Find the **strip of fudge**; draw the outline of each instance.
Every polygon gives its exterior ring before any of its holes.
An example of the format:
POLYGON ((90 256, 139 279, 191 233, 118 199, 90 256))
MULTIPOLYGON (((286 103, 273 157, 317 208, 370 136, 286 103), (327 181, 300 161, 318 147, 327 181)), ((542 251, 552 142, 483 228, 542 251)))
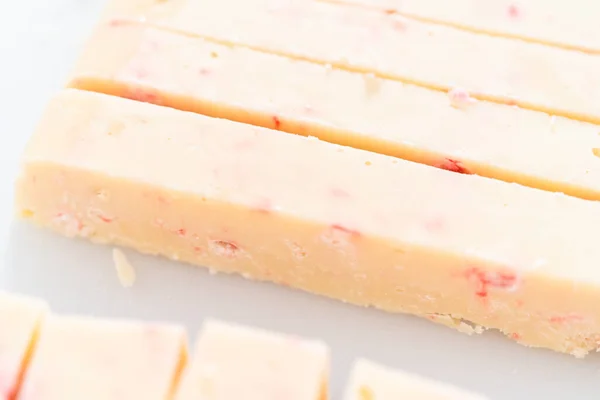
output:
POLYGON ((0 400, 16 400, 19 390, 23 373, 29 362, 30 358, 34 351, 40 326, 48 310, 47 305, 39 300, 11 294, 0 292, 0 400))
POLYGON ((502 0, 481 1, 477 0, 454 0, 450 2, 446 0, 324 0, 339 3, 346 3, 375 8, 387 13, 396 13, 422 20, 454 26, 469 30, 541 43, 593 53, 600 53, 600 30, 597 22, 598 4, 587 0, 564 1, 560 0, 530 0, 524 1, 502 0))
POLYGON ((271 281, 360 305, 456 322, 456 327, 471 324, 499 330, 523 344, 545 347, 582 356, 600 346, 600 277, 594 263, 600 256, 597 234, 600 229, 600 204, 473 175, 459 174, 387 156, 248 125, 102 94, 68 89, 53 99, 26 149, 16 189, 18 212, 34 223, 51 228, 65 235, 87 237, 93 241, 131 247, 145 253, 157 254, 228 273, 239 273, 249 278, 271 281))
POLYGON ((252 400, 275 399, 298 400, 326 400, 329 369, 329 351, 326 345, 319 341, 304 339, 216 321, 207 321, 204 326, 199 339, 195 356, 183 377, 176 400, 252 400))
POLYGON ((126 399, 171 400, 180 373, 186 361, 186 335, 183 327, 162 324, 100 319, 76 316, 52 316, 48 317, 41 331, 38 347, 26 374, 19 400, 103 400, 126 399))
POLYGON ((332 70, 320 65, 238 47, 232 47, 197 38, 192 38, 131 22, 101 25, 86 47, 70 80, 70 86, 154 103, 180 109, 303 135, 311 135, 327 141, 390 155, 463 173, 471 173, 595 200, 600 199, 600 126, 484 101, 473 101, 466 93, 454 92, 447 94, 398 82, 340 70, 332 70))
POLYGON ((485 397, 450 385, 398 370, 393 370, 360 358, 355 364, 345 395, 345 400, 395 400, 399 399, 422 400, 485 400, 485 397))
POLYGON ((293 0, 289 1, 257 0, 184 0, 161 2, 150 0, 123 1, 113 0, 106 15, 118 18, 126 17, 139 18, 150 24, 192 35, 212 38, 225 43, 242 45, 299 59, 306 59, 343 69, 374 74, 383 77, 445 91, 461 87, 475 97, 595 122, 600 121, 600 112, 596 105, 600 103, 600 56, 511 39, 475 33, 437 24, 432 24, 364 8, 316 1, 293 0))

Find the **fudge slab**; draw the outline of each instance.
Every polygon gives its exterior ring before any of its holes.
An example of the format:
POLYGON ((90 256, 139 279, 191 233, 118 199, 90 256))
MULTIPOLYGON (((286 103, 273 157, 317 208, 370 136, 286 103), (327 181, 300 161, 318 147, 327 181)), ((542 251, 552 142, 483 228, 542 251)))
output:
POLYGON ((321 65, 163 31, 134 22, 102 24, 90 40, 70 79, 72 87, 111 94, 303 135, 312 135, 331 142, 394 156, 460 172, 477 174, 588 199, 600 200, 600 126, 547 115, 542 113, 484 101, 474 102, 467 98, 457 99, 448 94, 398 82, 346 71, 329 69, 321 65))
POLYGON ((598 3, 587 0, 564 1, 560 0, 529 0, 525 1, 503 0, 455 0, 451 1, 443 0, 324 0, 333 2, 359 5, 376 8, 389 13, 396 13, 419 19, 453 26, 494 35, 510 37, 593 53, 600 53, 600 29, 597 22, 598 3))
POLYGON ((327 400, 327 382, 329 374, 329 351, 326 345, 321 342, 215 321, 207 321, 200 335, 195 356, 184 376, 175 400, 254 400, 275 399, 298 400, 327 400))
POLYGON ((485 400, 485 397, 464 390, 456 387, 402 371, 387 368, 361 358, 355 363, 345 396, 345 400, 396 400, 400 399, 421 400, 485 400))
POLYGON ((39 300, 6 293, 0 292, 0 400, 15 400, 18 393, 23 373, 35 348, 40 326, 48 310, 47 304, 39 300))
POLYGON ((48 317, 41 331, 38 347, 26 374, 19 400, 103 400, 126 399, 170 400, 173 394, 177 380, 186 360, 186 335, 183 327, 161 324, 113 320, 96 319, 80 316, 52 316, 48 317))
POLYGON ((114 18, 132 17, 142 19, 148 23, 189 34, 217 39, 225 43, 243 44, 249 47, 301 59, 307 59, 354 71, 369 72, 384 77, 446 91, 455 88, 462 88, 477 97, 590 121, 600 121, 600 74, 600 56, 511 39, 475 33, 441 25, 427 23, 360 7, 304 0, 275 1, 271 0, 179 0, 163 2, 152 0, 123 1, 113 0, 105 14, 114 18))
POLYGON ((94 241, 125 246, 225 272, 235 272, 254 279, 271 281, 357 304, 425 316, 465 331, 481 332, 479 325, 498 329, 523 344, 546 347, 580 356, 600 346, 600 277, 594 260, 600 259, 600 203, 472 175, 464 175, 387 156, 258 127, 121 98, 70 89, 53 99, 26 149, 16 189, 18 212, 33 222, 69 236, 87 237, 94 241))

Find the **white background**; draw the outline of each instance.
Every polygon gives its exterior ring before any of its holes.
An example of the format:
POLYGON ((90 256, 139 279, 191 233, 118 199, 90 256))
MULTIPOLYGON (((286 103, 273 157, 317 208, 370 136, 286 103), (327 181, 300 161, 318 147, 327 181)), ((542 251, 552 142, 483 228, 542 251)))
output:
POLYGON ((89 33, 102 4, 99 0, 6 0, 0 15, 0 239, 0 248, 4 262, 0 266, 0 288, 43 297, 59 312, 82 313, 103 316, 166 320, 183 323, 194 333, 205 318, 210 317, 327 340, 333 351, 333 399, 339 399, 352 359, 360 356, 485 393, 493 399, 591 399, 600 397, 600 356, 596 354, 582 360, 544 350, 526 349, 494 333, 471 337, 415 317, 385 314, 374 310, 366 310, 268 284, 260 284, 229 276, 211 276, 202 269, 128 253, 138 272, 138 279, 133 289, 122 289, 117 280, 109 248, 66 239, 12 220, 13 181, 18 170, 19 155, 48 98, 59 89, 80 47, 89 33))

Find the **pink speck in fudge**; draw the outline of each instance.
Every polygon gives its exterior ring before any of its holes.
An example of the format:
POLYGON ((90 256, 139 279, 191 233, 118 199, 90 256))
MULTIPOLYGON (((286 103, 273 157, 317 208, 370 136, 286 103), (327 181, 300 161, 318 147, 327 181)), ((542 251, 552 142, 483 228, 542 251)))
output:
POLYGON ((147 68, 142 66, 137 66, 139 67, 134 68, 132 72, 133 75, 135 79, 139 80, 143 80, 149 77, 149 72, 147 68))
POLYGON ((211 252, 218 256, 221 256, 227 258, 234 258, 238 256, 241 251, 238 245, 234 242, 223 240, 209 240, 209 247, 211 252))
POLYGON ((443 218, 441 217, 434 217, 436 218, 431 218, 425 221, 425 227, 428 232, 435 233, 440 232, 445 226, 445 222, 443 218))
POLYGON ((507 10, 507 12, 509 17, 515 19, 519 18, 521 15, 521 11, 519 7, 515 4, 510 4, 507 10))
POLYGON ((477 102, 477 100, 471 97, 468 91, 462 88, 453 88, 448 92, 448 96, 450 100, 451 106, 455 108, 464 109, 469 106, 477 102))
POLYGON ((207 76, 211 75, 211 71, 212 72, 209 68, 203 67, 199 69, 199 74, 202 76, 207 76))
POLYGON ((467 280, 476 282, 476 296, 486 299, 489 295, 489 289, 491 288, 511 291, 516 289, 518 285, 518 276, 513 272, 505 270, 503 271, 486 271, 476 267, 471 267, 465 271, 464 276, 467 280))
POLYGON ((361 233, 357 230, 350 229, 342 225, 338 224, 333 224, 332 226, 331 224, 331 229, 335 232, 340 232, 345 234, 356 238, 361 236, 361 233))
POLYGON ((118 19, 113 19, 109 21, 108 25, 111 27, 122 27, 131 24, 131 22, 125 19, 124 19, 116 18, 118 19))
POLYGON ((199 254, 201 255, 205 255, 205 249, 201 246, 200 246, 197 245, 192 247, 194 252, 199 254))
POLYGON ((272 119, 275 129, 277 129, 279 130, 281 126, 281 121, 279 117, 277 116, 273 116, 272 119))
POLYGON ((137 87, 128 87, 123 95, 123 97, 133 100, 143 102, 155 104, 160 105, 160 96, 152 91, 144 89, 137 87))
POLYGON ((112 223, 114 220, 114 218, 104 217, 106 216, 99 215, 98 218, 104 222, 107 223, 112 223))
POLYGON ((265 214, 269 214, 270 213, 274 210, 274 206, 272 201, 271 200, 267 198, 262 198, 258 203, 256 209, 259 213, 265 214))
POLYGON ((255 139, 244 139, 240 141, 237 141, 239 142, 233 144, 233 149, 237 151, 246 150, 251 149, 256 143, 255 139))
POLYGON ((307 105, 303 106, 302 110, 305 115, 313 117, 318 114, 314 107, 310 105, 307 105))
POLYGON ((392 26, 395 30, 400 32, 404 32, 407 30, 408 24, 406 20, 402 17, 398 15, 392 15, 392 26))
POLYGON ((567 323, 580 322, 584 320, 584 317, 580 315, 576 314, 568 314, 564 315, 556 315, 549 318, 549 321, 554 324, 563 324, 567 323))
POLYGON ((518 333, 512 333, 510 336, 511 339, 515 340, 519 340, 523 337, 518 333))
POLYGON ((350 194, 345 190, 338 187, 334 187, 332 188, 331 189, 331 195, 336 198, 349 198, 350 196, 350 194))
POLYGON ((471 174, 473 173, 466 168, 465 168, 460 161, 448 158, 446 158, 439 166, 439 168, 447 170, 453 172, 464 174, 471 174))
POLYGON ((159 193, 151 191, 146 191, 142 193, 142 194, 144 198, 157 201, 159 205, 164 206, 168 205, 172 202, 168 199, 166 197, 159 193))
POLYGON ((520 299, 516 301, 516 306, 520 308, 524 305, 524 301, 520 299))
POLYGON ((158 203, 161 205, 165 206, 170 204, 170 201, 165 198, 164 196, 160 195, 158 195, 157 198, 158 203))

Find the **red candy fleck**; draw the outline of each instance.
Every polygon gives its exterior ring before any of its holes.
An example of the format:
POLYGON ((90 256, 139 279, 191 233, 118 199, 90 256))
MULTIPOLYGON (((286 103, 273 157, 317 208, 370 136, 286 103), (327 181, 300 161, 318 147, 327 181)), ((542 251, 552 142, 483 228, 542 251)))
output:
POLYGON ((361 235, 359 231, 350 229, 338 224, 335 224, 330 227, 333 229, 333 230, 342 232, 349 235, 357 237, 361 235))
POLYGON ((573 314, 570 314, 566 315, 560 315, 551 317, 549 320, 551 323, 560 324, 571 322, 574 322, 581 321, 584 319, 581 315, 573 314))
POLYGON ((99 219, 101 221, 105 223, 112 223, 115 219, 116 218, 106 216, 102 211, 95 209, 91 209, 88 211, 88 215, 93 218, 99 219))
POLYGON ((463 166, 461 162, 453 159, 447 158, 439 167, 446 170, 453 172, 464 174, 473 174, 468 169, 463 166))
POLYGON ((211 74, 211 70, 207 68, 200 68, 199 73, 203 76, 207 76, 211 74))
POLYGON ((523 337, 518 333, 513 333, 509 336, 514 340, 519 340, 523 337))
POLYGON ((515 4, 511 4, 508 8, 508 15, 512 18, 518 18, 520 15, 521 14, 519 9, 515 4))
POLYGON ((273 116, 272 119, 275 126, 275 129, 280 129, 281 125, 281 121, 278 116, 273 116))
MULTIPOLYGON (((6 400, 16 400, 17 398, 17 394, 18 390, 15 384, 13 386, 8 388, 5 393, 4 395, 6 400)), ((2 394, 0 391, 0 398, 2 394)))
POLYGON ((476 296, 483 298, 487 298, 489 294, 489 288, 494 288, 508 290, 514 289, 518 281, 517 277, 514 273, 505 271, 485 271, 473 266, 466 271, 464 276, 469 280, 474 280, 477 284, 476 296))
POLYGON ((175 233, 181 237, 185 237, 187 234, 187 230, 184 228, 182 228, 175 231, 175 233))
POLYGON ((115 220, 112 218, 111 218, 101 215, 98 215, 98 218, 102 221, 106 223, 111 223, 115 220))

